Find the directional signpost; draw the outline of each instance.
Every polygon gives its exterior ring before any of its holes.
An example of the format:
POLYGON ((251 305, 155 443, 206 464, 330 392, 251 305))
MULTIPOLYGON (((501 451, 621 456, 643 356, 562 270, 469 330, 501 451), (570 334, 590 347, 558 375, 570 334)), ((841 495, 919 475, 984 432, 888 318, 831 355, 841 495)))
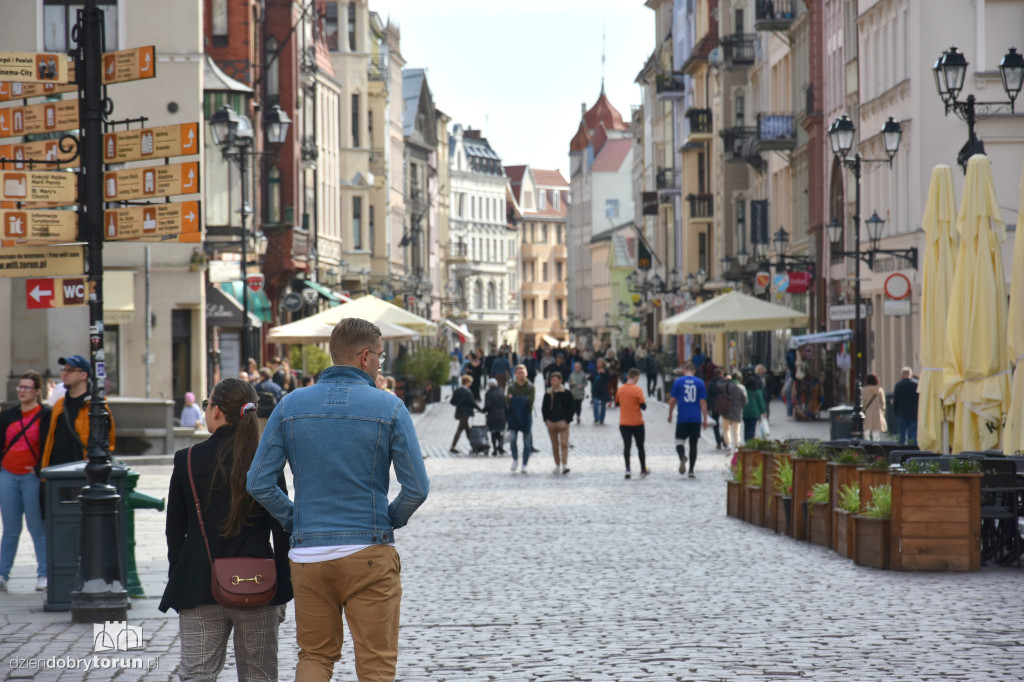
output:
POLYGON ((43 83, 28 83, 0 81, 0 102, 55 95, 64 93, 77 91, 77 86, 74 82, 74 62, 69 62, 70 73, 69 78, 69 83, 65 84, 43 83))
POLYGON ((40 202, 73 204, 76 200, 77 192, 77 177, 74 173, 52 172, 0 171, 0 201, 40 202))
POLYGON ((198 242, 200 209, 197 200, 181 203, 146 206, 107 210, 104 215, 104 237, 106 241, 168 239, 181 235, 181 242, 198 242))
POLYGON ((102 75, 102 81, 103 85, 153 78, 156 74, 155 53, 154 46, 141 47, 103 54, 102 59, 103 68, 102 75))
POLYGON ((198 122, 175 125, 104 134, 104 163, 119 163, 157 158, 194 155, 199 153, 198 146, 199 142, 198 122))
POLYGON ((0 277, 23 277, 42 274, 58 276, 72 276, 81 275, 84 271, 84 246, 80 244, 53 246, 20 246, 0 249, 0 277))
POLYGON ((77 157, 67 162, 61 162, 61 153, 57 139, 15 144, 0 145, 0 160, 6 159, 14 162, 4 166, 8 169, 22 170, 29 164, 19 163, 25 161, 44 162, 51 163, 65 167, 77 167, 80 161, 77 157))
POLYGON ((57 53, 42 53, 0 52, 0 81, 4 81, 28 83, 50 83, 65 84, 69 82, 69 63, 67 54, 57 53))
POLYGON ((77 100, 63 100, 56 102, 45 102, 32 105, 12 107, 0 109, 0 137, 9 137, 74 130, 79 127, 79 106, 77 100))
POLYGON ((44 278, 26 280, 26 301, 28 309, 48 309, 60 307, 81 306, 86 304, 87 279, 83 276, 71 278, 44 278))
POLYGON ((196 161, 187 163, 107 172, 103 175, 104 185, 104 200, 109 201, 121 201, 195 193, 199 193, 199 165, 196 161))
POLYGON ((0 210, 0 246, 11 246, 16 241, 23 244, 38 243, 58 243, 75 241, 77 229, 77 213, 69 210, 33 210, 29 211, 13 210, 0 210))

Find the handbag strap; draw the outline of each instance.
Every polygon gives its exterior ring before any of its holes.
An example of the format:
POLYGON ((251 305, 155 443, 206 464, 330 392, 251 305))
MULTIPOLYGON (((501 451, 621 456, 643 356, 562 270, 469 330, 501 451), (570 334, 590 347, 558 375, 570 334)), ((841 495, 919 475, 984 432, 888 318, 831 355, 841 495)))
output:
POLYGON ((866 409, 871 406, 871 405, 877 397, 878 395, 876 392, 864 407, 864 409, 866 409))
POLYGON ((198 519, 199 521, 201 533, 207 553, 212 571, 213 562, 212 555, 209 545, 202 514, 199 500, 194 481, 192 467, 192 446, 190 446, 187 455, 187 462, 188 476, 193 496, 198 519))
POLYGON ((22 426, 21 430, 7 445, 0 457, 0 459, 3 459, 17 441, 24 436, 31 452, 37 463, 39 460, 34 448, 26 435, 27 431, 42 415, 42 410, 41 408, 26 426, 22 420, 18 419, 22 426))

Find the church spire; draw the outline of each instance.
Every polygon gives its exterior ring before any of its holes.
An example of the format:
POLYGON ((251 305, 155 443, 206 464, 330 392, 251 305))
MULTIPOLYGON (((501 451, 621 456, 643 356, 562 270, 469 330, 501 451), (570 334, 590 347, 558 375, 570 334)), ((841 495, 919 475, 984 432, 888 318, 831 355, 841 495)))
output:
POLYGON ((605 89, 605 73, 606 51, 606 32, 604 22, 602 28, 602 45, 601 68, 601 93, 603 96, 605 89))

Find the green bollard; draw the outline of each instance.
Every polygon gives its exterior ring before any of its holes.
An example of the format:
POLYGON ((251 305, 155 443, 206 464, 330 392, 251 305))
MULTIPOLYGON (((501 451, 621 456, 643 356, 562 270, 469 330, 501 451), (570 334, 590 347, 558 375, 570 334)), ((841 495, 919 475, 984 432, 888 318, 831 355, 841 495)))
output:
POLYGON ((140 474, 129 468, 125 476, 125 484, 127 516, 126 523, 127 534, 126 541, 127 564, 126 569, 127 583, 126 587, 129 597, 145 597, 141 582, 138 575, 135 553, 134 509, 155 509, 163 512, 165 505, 164 500, 155 498, 146 494, 134 491, 140 474))

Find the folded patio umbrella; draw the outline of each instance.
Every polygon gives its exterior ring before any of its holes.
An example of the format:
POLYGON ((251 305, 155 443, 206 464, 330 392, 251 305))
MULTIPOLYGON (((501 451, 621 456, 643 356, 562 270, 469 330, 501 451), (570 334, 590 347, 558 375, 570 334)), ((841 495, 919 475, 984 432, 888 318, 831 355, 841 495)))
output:
POLYGON ((935 452, 946 451, 948 440, 944 432, 946 423, 942 403, 943 387, 943 366, 946 347, 947 314, 960 234, 954 228, 956 210, 952 171, 947 165, 938 165, 933 170, 922 220, 922 228, 926 235, 926 246, 922 264, 923 274, 921 313, 921 379, 918 387, 919 397, 917 442, 921 449, 935 452))
POLYGON ((1008 455, 1024 451, 1024 172, 1022 172, 1019 192, 1017 228, 1014 249, 1007 341, 1010 359, 1016 366, 1012 378, 1011 398, 1007 416, 1004 436, 1003 451, 1008 455))
POLYGON ((1001 244, 1005 237, 1005 228, 995 194, 989 158, 978 153, 969 160, 956 227, 960 234, 960 244, 947 319, 947 352, 944 361, 944 405, 954 404, 952 452, 979 451, 999 447, 1010 391, 1009 356, 1007 346, 1007 298, 1001 255, 1001 244))

